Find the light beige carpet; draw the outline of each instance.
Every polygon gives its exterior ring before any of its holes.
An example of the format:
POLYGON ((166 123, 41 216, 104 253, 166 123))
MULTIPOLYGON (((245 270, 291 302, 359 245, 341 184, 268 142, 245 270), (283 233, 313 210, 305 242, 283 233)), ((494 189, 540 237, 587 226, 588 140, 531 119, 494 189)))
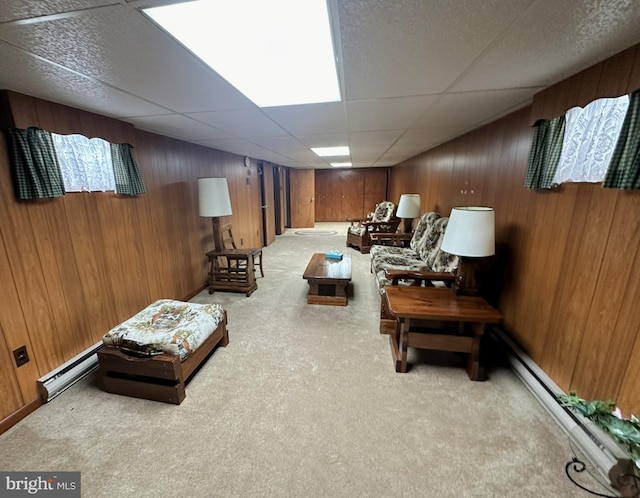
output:
POLYGON ((580 497, 586 495, 565 478, 564 466, 571 456, 567 437, 509 369, 493 365, 487 382, 470 382, 458 356, 410 350, 411 371, 406 374, 395 373, 387 337, 378 333, 379 299, 367 256, 345 247, 346 224, 317 224, 317 229, 338 231, 336 236, 297 235, 290 229, 264 250, 265 277, 257 279, 259 288, 249 299, 242 294, 201 292, 194 301, 221 303, 228 310, 230 345, 217 350, 188 386, 186 400, 179 406, 102 393, 91 376, 42 407, 0 437, 0 470, 81 471, 83 497, 236 497, 279 496, 346 497, 580 497), (307 285, 301 276, 312 253, 339 248, 353 257, 352 295, 347 307, 306 305, 307 285))

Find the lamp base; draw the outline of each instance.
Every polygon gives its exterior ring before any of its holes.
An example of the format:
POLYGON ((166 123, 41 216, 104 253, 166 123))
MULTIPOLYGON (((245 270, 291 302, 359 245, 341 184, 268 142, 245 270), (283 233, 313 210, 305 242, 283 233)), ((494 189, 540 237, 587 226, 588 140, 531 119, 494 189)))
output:
POLYGON ((412 231, 413 218, 402 218, 402 231, 405 233, 411 233, 412 231))
POLYGON ((225 250, 223 239, 221 227, 220 218, 218 217, 212 217, 213 236, 214 242, 214 249, 219 252, 225 250))
POLYGON ((460 262, 456 274, 456 279, 452 287, 453 291, 458 295, 474 296, 479 294, 478 283, 476 279, 476 272, 481 258, 460 257, 460 262))

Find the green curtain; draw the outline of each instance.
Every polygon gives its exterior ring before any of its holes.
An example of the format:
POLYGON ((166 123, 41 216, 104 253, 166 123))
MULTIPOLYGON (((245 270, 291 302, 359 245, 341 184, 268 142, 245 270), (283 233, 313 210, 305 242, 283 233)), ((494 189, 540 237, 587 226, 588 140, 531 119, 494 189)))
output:
POLYGON ((16 197, 21 200, 40 198, 54 198, 65 195, 63 180, 50 132, 33 127, 27 129, 17 129, 13 128, 7 130, 10 167, 16 197))
POLYGON ((533 140, 528 160, 528 164, 525 179, 525 187, 531 189, 554 188, 553 180, 559 161, 562 149, 565 127, 565 116, 563 115, 550 120, 539 120, 535 125, 533 140))
POLYGON ((625 119, 603 183, 603 187, 607 188, 628 189, 640 189, 640 89, 630 95, 630 100, 629 105, 625 119))
POLYGON ((126 144, 111 144, 112 157, 116 187, 116 193, 123 195, 138 195, 146 192, 139 170, 131 152, 132 145, 126 144))

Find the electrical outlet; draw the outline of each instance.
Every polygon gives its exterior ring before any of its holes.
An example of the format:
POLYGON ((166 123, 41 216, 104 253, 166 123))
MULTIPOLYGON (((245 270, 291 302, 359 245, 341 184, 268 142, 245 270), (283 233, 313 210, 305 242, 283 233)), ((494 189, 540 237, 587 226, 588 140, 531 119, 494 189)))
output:
POLYGON ((26 345, 21 347, 14 350, 13 353, 17 368, 25 364, 30 361, 29 358, 26 347, 26 345))

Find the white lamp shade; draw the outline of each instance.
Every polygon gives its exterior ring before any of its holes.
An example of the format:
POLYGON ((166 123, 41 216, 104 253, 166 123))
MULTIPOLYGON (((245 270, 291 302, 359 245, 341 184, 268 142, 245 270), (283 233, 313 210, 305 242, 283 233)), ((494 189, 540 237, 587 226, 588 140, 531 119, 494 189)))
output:
POLYGON ((396 216, 400 218, 417 218, 420 214, 420 194, 402 194, 400 199, 396 213, 396 216))
POLYGON ((495 219, 493 207, 454 207, 451 212, 448 223, 440 249, 451 254, 466 257, 487 257, 495 254, 495 219))
POLYGON ((198 178, 198 185, 199 216, 203 217, 212 217, 227 216, 232 214, 231 204, 230 199, 227 182, 226 178, 198 178))

